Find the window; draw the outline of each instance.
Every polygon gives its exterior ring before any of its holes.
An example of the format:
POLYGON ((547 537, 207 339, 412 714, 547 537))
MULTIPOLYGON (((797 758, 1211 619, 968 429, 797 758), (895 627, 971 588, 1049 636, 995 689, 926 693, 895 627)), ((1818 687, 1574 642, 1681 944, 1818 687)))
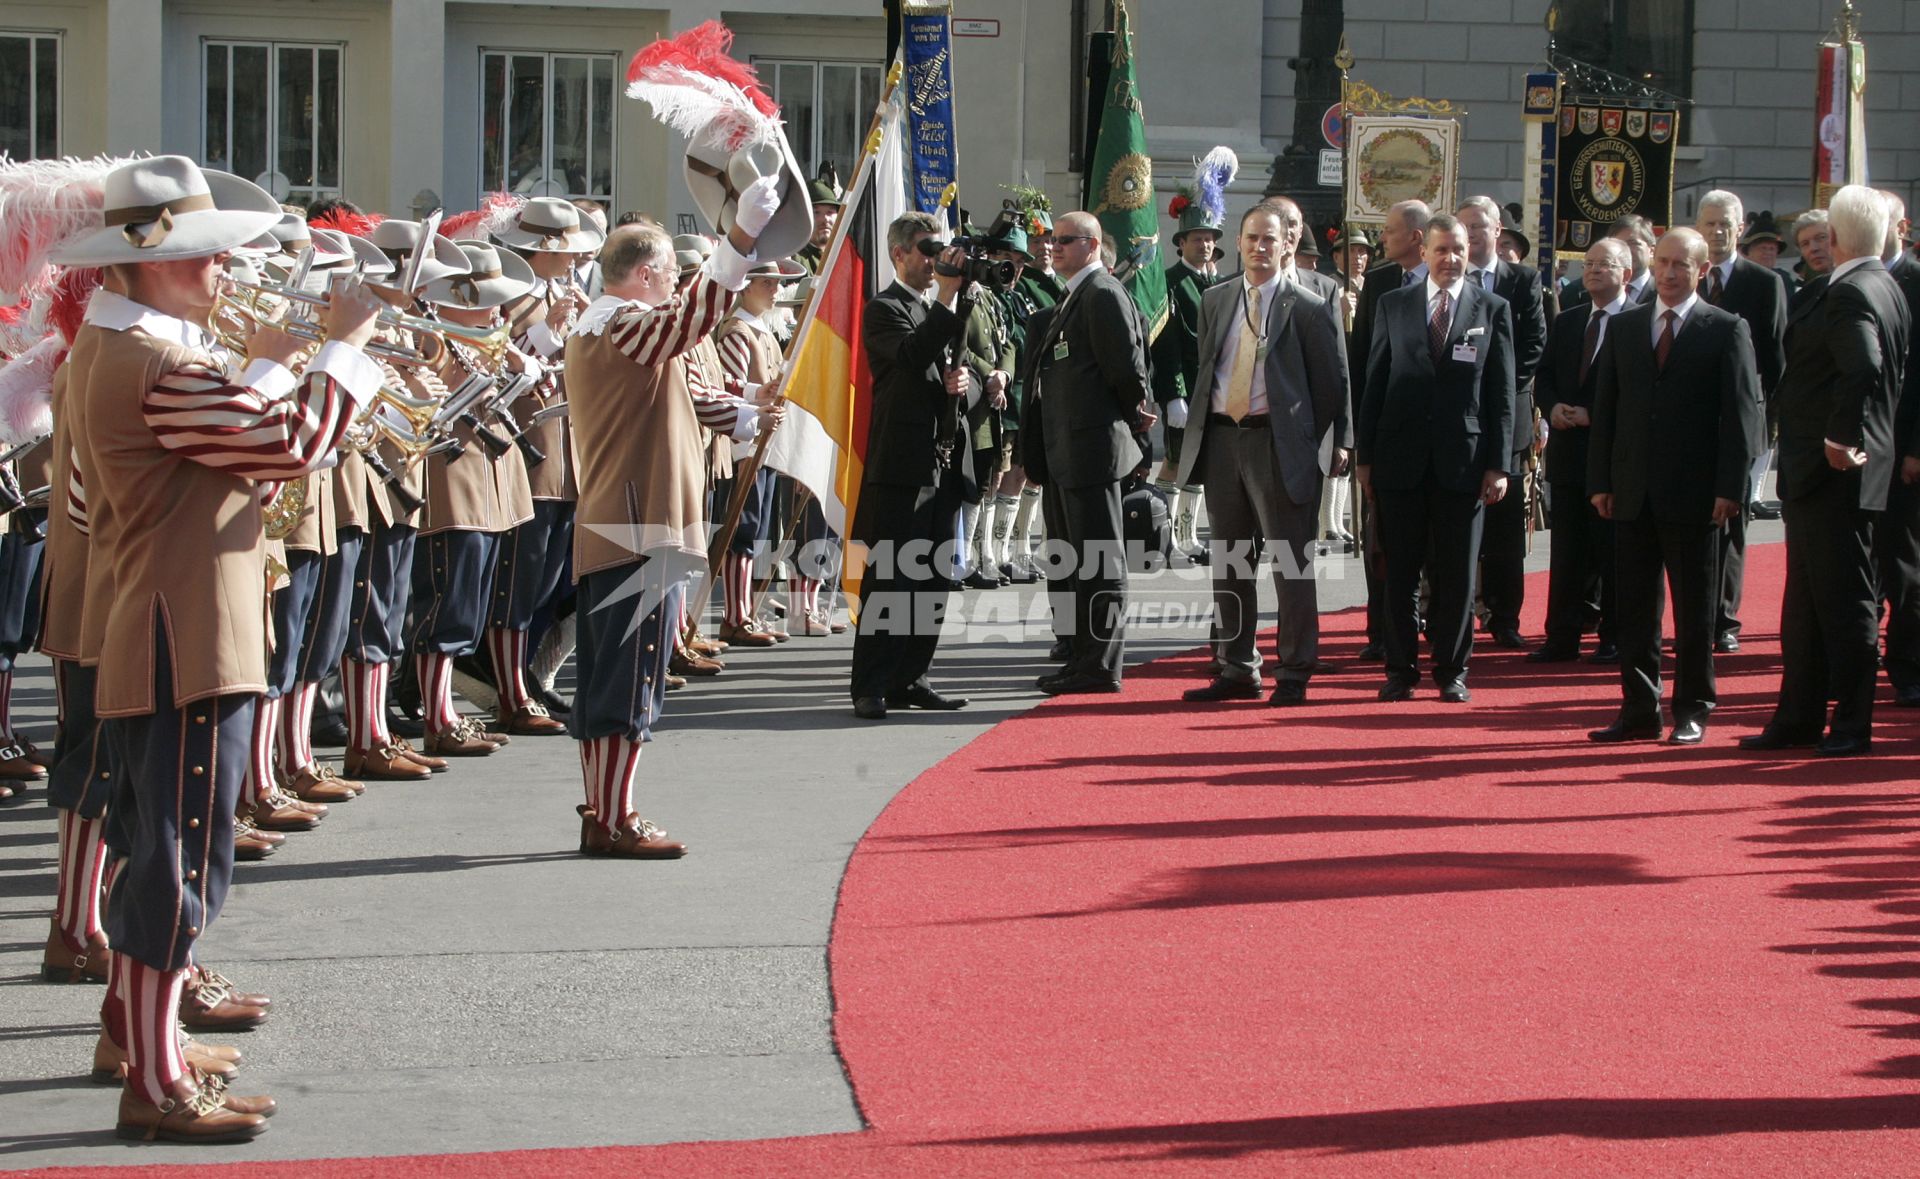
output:
POLYGON ((832 162, 843 184, 849 181, 874 111, 879 102, 882 72, 877 64, 756 58, 754 63, 763 84, 780 107, 791 149, 805 174, 816 176, 821 163, 832 162))
POLYGON ((302 204, 340 194, 342 46, 209 40, 204 43, 202 163, 255 181, 281 201, 302 204))
POLYGON ((60 116, 58 96, 60 41, 58 34, 0 31, 0 154, 17 160, 56 157, 60 154, 60 116))
POLYGON ((613 204, 615 83, 617 55, 483 50, 482 55, 481 132, 482 145, 481 190, 600 201, 606 208, 613 204))
POLYGON ((1557 50, 1571 57, 1685 99, 1691 96, 1693 0, 1560 0, 1557 6, 1558 28, 1555 34, 1557 50))

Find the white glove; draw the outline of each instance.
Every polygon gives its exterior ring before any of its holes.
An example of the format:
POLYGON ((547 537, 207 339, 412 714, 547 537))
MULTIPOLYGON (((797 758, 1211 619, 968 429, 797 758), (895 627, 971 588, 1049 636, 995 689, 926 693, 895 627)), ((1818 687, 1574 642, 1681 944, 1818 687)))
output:
POLYGON ((780 206, 779 187, 782 177, 778 174, 759 177, 738 198, 736 214, 736 225, 746 235, 757 238, 770 222, 780 206))
POLYGON ((1187 426, 1189 409, 1187 398, 1176 398, 1169 401, 1166 408, 1166 424, 1169 429, 1183 429, 1187 426))

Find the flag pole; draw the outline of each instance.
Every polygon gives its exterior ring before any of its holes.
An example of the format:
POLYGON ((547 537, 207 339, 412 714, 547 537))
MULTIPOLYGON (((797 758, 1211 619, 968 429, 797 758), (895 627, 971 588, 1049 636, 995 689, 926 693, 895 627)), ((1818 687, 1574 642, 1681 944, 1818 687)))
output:
MULTIPOLYGON (((715 568, 731 543, 743 513, 747 491, 762 465, 773 435, 771 430, 759 433, 755 448, 742 467, 736 467, 724 522, 716 532, 708 551, 708 568, 715 568)), ((886 74, 880 101, 875 110, 851 184, 846 191, 846 208, 857 210, 872 175, 884 132, 884 123, 904 70, 897 57, 886 74)), ((825 284, 817 284, 810 292, 784 356, 779 385, 771 405, 783 405, 788 401, 787 382, 791 365, 798 357, 816 319, 825 284)), ((837 225, 820 267, 819 276, 832 273, 851 229, 853 218, 843 216, 837 225)))

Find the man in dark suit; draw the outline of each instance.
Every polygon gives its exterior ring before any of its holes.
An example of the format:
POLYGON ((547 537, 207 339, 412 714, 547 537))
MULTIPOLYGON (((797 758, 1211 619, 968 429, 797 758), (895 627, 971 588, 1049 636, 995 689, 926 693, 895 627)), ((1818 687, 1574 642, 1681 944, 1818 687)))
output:
POLYGON ((1878 646, 1878 593, 1873 556, 1874 523, 1902 457, 1894 447, 1894 418, 1913 326, 1904 296, 1880 259, 1890 217, 1882 197, 1862 185, 1838 189, 1829 204, 1834 266, 1825 294, 1803 307, 1787 333, 1787 366, 1778 395, 1781 497, 1786 525, 1787 573, 1782 610, 1782 677, 1776 708, 1762 733, 1741 740, 1742 748, 1770 751, 1814 744, 1824 757, 1869 753, 1878 646), (1828 725, 1827 700, 1835 701, 1828 725))
POLYGON ((1348 388, 1338 304, 1324 300, 1284 274, 1305 225, 1298 206, 1286 198, 1269 198, 1243 215, 1239 232, 1242 277, 1213 287, 1203 297, 1199 322, 1200 356, 1190 415, 1182 444, 1181 483, 1202 485, 1211 524, 1212 564, 1221 671, 1209 685, 1185 692, 1187 701, 1251 700, 1259 694, 1261 658, 1256 647, 1258 538, 1274 558, 1278 611, 1276 683, 1269 704, 1301 704, 1318 659, 1318 615, 1314 562, 1322 474, 1319 454, 1323 439, 1345 425, 1348 388))
MULTIPOLYGON (((1627 214, 1616 221, 1606 237, 1619 241, 1627 247, 1631 260, 1631 271, 1623 289, 1629 306, 1650 302, 1656 297, 1650 268, 1652 255, 1657 243, 1652 224, 1648 219, 1637 214, 1627 214)), ((1565 309, 1587 304, 1591 298, 1583 286, 1577 284, 1565 304, 1565 309)))
POLYGON ((1695 291, 1709 264, 1705 242, 1695 230, 1676 227, 1663 237, 1652 258, 1657 299, 1625 311, 1608 327, 1598 362, 1589 448, 1588 491, 1599 516, 1614 521, 1618 645, 1620 649, 1623 703, 1615 722, 1588 735, 1602 743, 1659 739, 1663 573, 1673 595, 1675 680, 1671 742, 1694 745, 1703 739, 1707 717, 1718 702, 1713 667, 1715 613, 1719 596, 1720 527, 1742 508, 1751 461, 1762 442, 1764 415, 1748 326, 1740 317, 1710 306, 1695 291))
POLYGON ((1500 648, 1523 649, 1526 644, 1518 630, 1523 602, 1529 504, 1524 483, 1535 438, 1533 384, 1536 371, 1545 352, 1547 322, 1538 268, 1506 262, 1496 254, 1501 227, 1500 207, 1488 196, 1469 197, 1455 215, 1467 232, 1469 248, 1466 281, 1500 296, 1508 303, 1513 328, 1514 404, 1509 458, 1500 465, 1514 476, 1510 493, 1486 508, 1481 556, 1481 596, 1487 612, 1486 628, 1500 648))
MULTIPOLYGON (((1894 427, 1894 443, 1900 466, 1890 483, 1887 506, 1875 531, 1876 562, 1880 575, 1880 591, 1887 604, 1884 666, 1895 691, 1896 703, 1904 707, 1920 707, 1920 331, 1912 331, 1894 427)), ((1894 213, 1882 261, 1905 297, 1910 317, 1920 323, 1920 260, 1904 245, 1911 231, 1903 201, 1883 191, 1894 213)))
POLYGON ((1418 590, 1423 568, 1432 590, 1428 628, 1441 700, 1461 704, 1471 698, 1465 679, 1472 640, 1472 592, 1485 506, 1496 503, 1509 489, 1514 383, 1511 318, 1505 300, 1466 281, 1467 232, 1452 215, 1439 215, 1427 224, 1424 259, 1428 272, 1424 281, 1381 296, 1358 420, 1358 480, 1379 507, 1378 531, 1386 562, 1383 611, 1388 679, 1379 694, 1382 700, 1409 700, 1418 679, 1418 590))
POLYGON ((1608 237, 1588 249, 1581 279, 1588 300, 1564 312, 1552 325, 1546 359, 1539 369, 1536 392, 1549 426, 1546 467, 1553 508, 1546 641, 1526 658, 1534 664, 1577 660, 1582 636, 1589 622, 1598 621, 1598 660, 1611 652, 1616 660, 1612 522, 1600 518, 1588 496, 1587 467, 1597 360, 1611 322, 1630 307, 1624 285, 1632 264, 1625 243, 1608 237))
MULTIPOLYGON (((947 710, 965 706, 966 700, 940 695, 926 680, 952 582, 950 557, 961 503, 973 493, 973 473, 959 403, 975 387, 964 367, 946 362, 962 323, 955 307, 964 276, 936 273, 935 260, 919 250, 919 241, 942 236, 941 224, 929 214, 907 213, 888 228, 888 246, 897 281, 867 303, 861 332, 873 377, 873 399, 866 468, 852 536, 869 547, 869 567, 861 585, 859 623, 852 659, 851 692, 857 717, 884 720, 889 706, 947 710), (942 546, 948 551, 935 555, 917 550, 942 546)), ((962 260, 957 248, 942 259, 950 264, 962 260)))
MULTIPOLYGON (((1378 244, 1384 261, 1367 271, 1355 305, 1348 341, 1350 405, 1356 413, 1366 388, 1368 359, 1379 300, 1388 292, 1425 280, 1424 235, 1431 212, 1425 203, 1413 200, 1398 203, 1389 208, 1378 244)), ((1367 644, 1358 657, 1363 661, 1383 661, 1387 652, 1383 619, 1384 591, 1384 563, 1378 537, 1375 505, 1362 487, 1357 515, 1363 572, 1367 591, 1367 644)))
MULTIPOLYGON (((1762 393, 1767 402, 1769 423, 1773 422, 1773 400, 1784 366, 1784 338, 1787 315, 1787 291, 1778 273, 1738 254, 1735 247, 1744 225, 1744 209, 1738 195, 1717 189, 1702 196, 1695 225, 1707 244, 1711 266, 1697 288, 1700 296, 1711 305, 1740 316, 1749 326, 1762 393)), ((1750 486, 1741 502, 1741 513, 1728 521, 1722 539, 1722 585, 1716 620, 1715 650, 1723 653, 1737 651, 1749 505, 1755 500, 1767 467, 1761 461, 1770 448, 1763 448, 1749 468, 1750 486)))
POLYGON ((1074 212, 1055 220, 1054 266, 1067 283, 1066 296, 1034 343, 1035 366, 1029 392, 1027 436, 1043 445, 1049 538, 1067 542, 1073 558, 1071 655, 1062 671, 1040 677, 1035 686, 1050 694, 1119 691, 1122 672, 1126 583, 1119 483, 1143 458, 1134 437, 1158 420, 1152 409, 1145 325, 1129 293, 1100 261, 1101 227, 1092 213, 1074 212))

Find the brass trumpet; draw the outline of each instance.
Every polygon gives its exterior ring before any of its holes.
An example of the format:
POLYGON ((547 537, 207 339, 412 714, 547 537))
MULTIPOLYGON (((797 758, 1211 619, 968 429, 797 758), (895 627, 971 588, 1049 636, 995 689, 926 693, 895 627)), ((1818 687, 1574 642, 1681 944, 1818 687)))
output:
MULTIPOLYGON (((412 315, 392 308, 382 308, 377 317, 379 324, 430 336, 455 339, 488 352, 496 364, 510 341, 504 327, 494 328, 467 327, 423 316, 412 315)), ((229 286, 261 295, 271 296, 324 308, 328 302, 328 297, 284 284, 254 282, 228 278, 229 286)))
MULTIPOLYGON (((288 306, 269 306, 266 301, 271 297, 325 307, 326 297, 280 285, 258 284, 228 277, 216 301, 215 312, 215 335, 224 346, 237 353, 244 353, 247 340, 239 327, 246 324, 271 327, 316 346, 327 341, 324 329, 313 321, 288 315, 288 306)), ((368 354, 399 364, 418 366, 430 363, 426 356, 416 350, 375 340, 364 346, 368 354)))

